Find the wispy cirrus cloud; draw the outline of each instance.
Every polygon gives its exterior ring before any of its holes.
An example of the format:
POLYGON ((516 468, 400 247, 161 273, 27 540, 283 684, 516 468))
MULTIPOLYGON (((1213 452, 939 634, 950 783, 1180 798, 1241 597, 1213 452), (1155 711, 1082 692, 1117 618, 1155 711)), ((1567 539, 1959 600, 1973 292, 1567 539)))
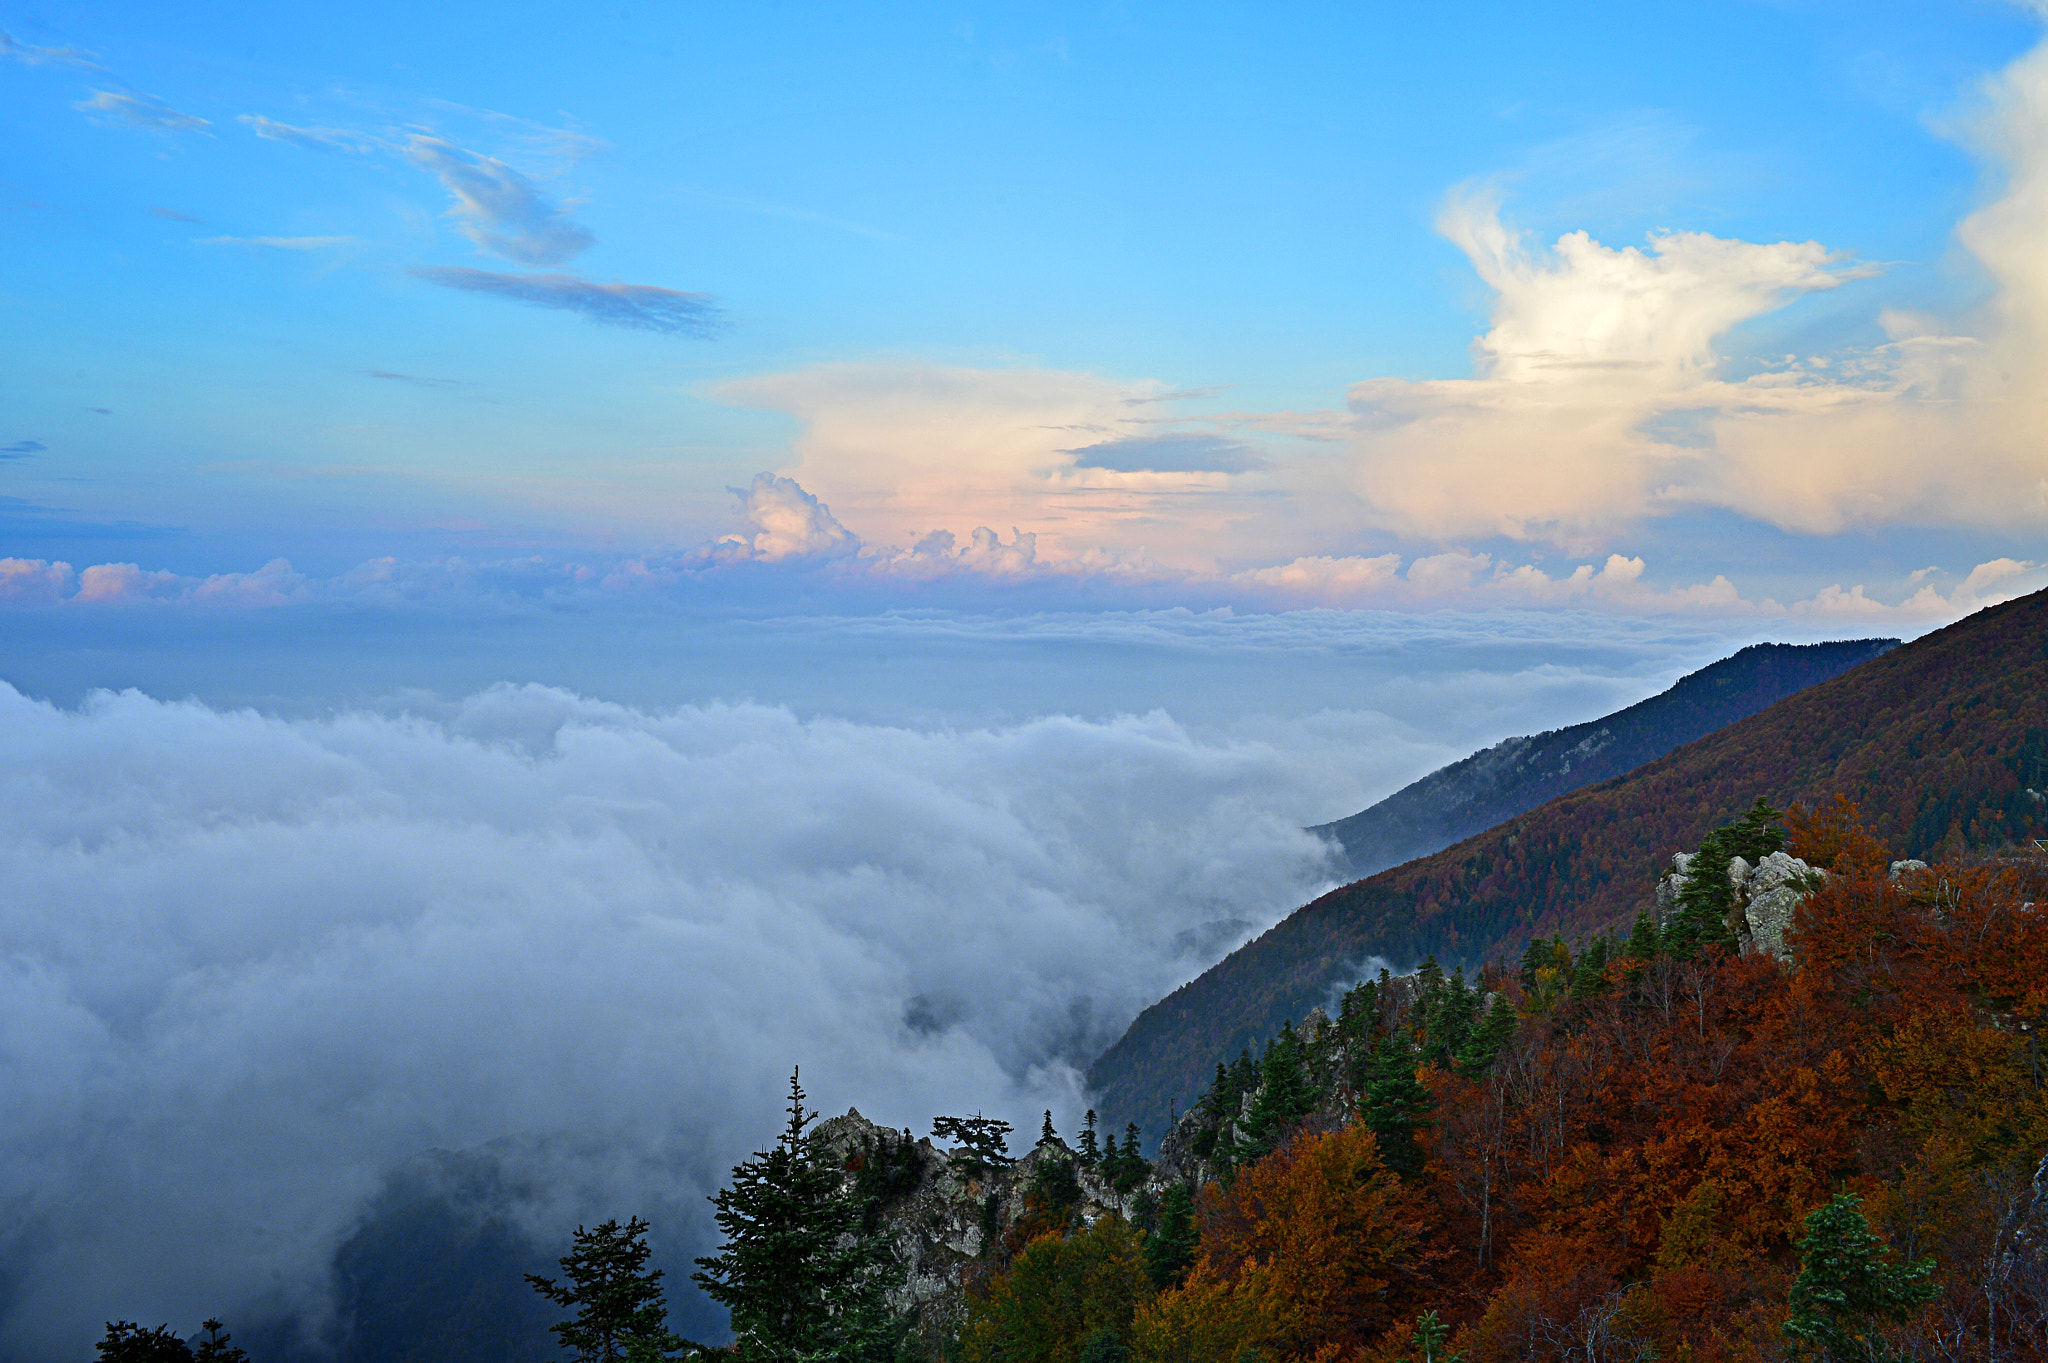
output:
POLYGON ((0 448, 0 459, 16 459, 43 452, 47 449, 46 445, 35 439, 24 439, 0 448))
POLYGON ((402 152, 411 163, 434 174, 455 199, 453 211, 464 233, 482 249, 520 264, 534 266, 561 265, 594 244, 594 236, 546 198, 532 180, 497 158, 470 152, 434 135, 416 134, 409 137, 402 152))
POLYGON ((259 236, 247 237, 226 235, 202 239, 202 244, 215 245, 250 246, 293 251, 312 251, 338 248, 356 244, 357 238, 350 236, 259 236))
POLYGON ((512 274, 461 267, 434 267, 414 270, 416 276, 446 288, 489 294, 536 306, 568 310, 604 324, 672 334, 706 336, 716 331, 720 311, 707 295, 615 281, 600 282, 565 273, 512 274))
POLYGON ((87 98, 72 106, 104 124, 134 127, 161 133, 201 131, 211 126, 209 120, 181 112, 154 96, 136 92, 96 90, 87 98))
POLYGON ((100 69, 96 55, 88 51, 67 45, 60 47, 41 46, 22 42, 4 29, 0 29, 0 56, 30 65, 38 65, 54 63, 100 69))
POLYGON ((236 120, 247 126, 260 138, 284 142, 309 149, 360 152, 384 145, 381 139, 369 134, 347 129, 295 126, 255 114, 242 114, 236 120))

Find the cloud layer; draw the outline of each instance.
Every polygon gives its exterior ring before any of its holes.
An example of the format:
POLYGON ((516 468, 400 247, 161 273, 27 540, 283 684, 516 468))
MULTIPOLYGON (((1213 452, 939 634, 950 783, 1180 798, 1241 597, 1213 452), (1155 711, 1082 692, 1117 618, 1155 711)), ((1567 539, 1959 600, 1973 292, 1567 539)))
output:
POLYGON ((660 332, 704 336, 716 331, 719 309, 705 295, 621 282, 599 282, 564 273, 512 274, 461 267, 433 267, 413 270, 414 275, 443 287, 493 295, 536 306, 569 310, 599 323, 660 332))
POLYGON ((833 722, 745 704, 643 713, 540 688, 501 687, 430 719, 355 716, 298 724, 121 694, 63 713, 0 689, 0 893, 12 907, 0 929, 0 1242, 9 1270, 0 1339, 19 1358, 80 1354, 109 1315, 176 1320, 318 1304, 325 1258, 383 1172, 418 1151, 518 1135, 585 1152, 556 1172, 586 1217, 648 1205, 686 1206, 774 1126, 779 1081, 800 1061, 820 1103, 920 1125, 936 1112, 979 1106, 1024 1120, 1049 1105, 1066 1118, 1079 1102, 1066 1062, 1087 1059, 1140 1006, 1315 889, 1323 850, 1278 812, 1294 799, 1284 756, 1261 743, 1197 742, 1163 716, 1095 724, 1054 718, 1002 729, 930 733, 833 722))

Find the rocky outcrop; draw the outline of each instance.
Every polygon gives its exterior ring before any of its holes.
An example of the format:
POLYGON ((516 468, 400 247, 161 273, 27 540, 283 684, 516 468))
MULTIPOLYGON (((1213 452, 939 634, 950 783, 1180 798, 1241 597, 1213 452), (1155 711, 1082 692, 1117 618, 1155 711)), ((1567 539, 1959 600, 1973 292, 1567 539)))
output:
MULTIPOLYGON (((1726 871, 1734 897, 1728 920, 1742 951, 1766 953, 1786 963, 1792 959, 1784 938, 1797 905, 1825 879, 1828 873, 1786 853, 1774 851, 1753 866, 1742 857, 1731 858, 1726 871)), ((1669 921, 1693 872, 1694 854, 1678 853, 1672 857, 1672 869, 1657 883, 1656 902, 1660 927, 1669 921)))
POLYGON ((1063 1183, 1061 1165, 1078 1193, 1066 1213, 1085 1225, 1112 1211, 1135 1220, 1140 1197, 1149 1187, 1157 1198, 1157 1181, 1121 1193, 1062 1140, 1043 1142, 1015 1161, 983 1162, 966 1152, 938 1149, 931 1140, 883 1127, 854 1110, 822 1122, 810 1136, 816 1155, 844 1170, 849 1189, 872 1201, 875 1227, 885 1236, 904 1272, 903 1282, 891 1295, 891 1308, 910 1319, 929 1344, 960 1324, 969 1277, 988 1262, 996 1241, 1027 1216, 1027 1196, 1034 1188, 1063 1183))

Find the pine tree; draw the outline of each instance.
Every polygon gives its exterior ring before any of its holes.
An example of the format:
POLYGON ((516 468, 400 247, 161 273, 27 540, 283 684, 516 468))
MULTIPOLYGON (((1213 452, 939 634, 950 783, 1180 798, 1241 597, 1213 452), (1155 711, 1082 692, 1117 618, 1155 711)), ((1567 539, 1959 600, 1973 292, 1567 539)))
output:
POLYGON ((1080 1138, 1079 1156, 1083 1163, 1091 1167, 1100 1163, 1101 1155, 1096 1128, 1098 1118, 1095 1110, 1091 1108, 1086 1111, 1083 1132, 1080 1138))
POLYGON ((1939 1293, 1930 1278, 1935 1265, 1931 1258, 1907 1265, 1887 1263, 1885 1244, 1869 1227, 1857 1196, 1844 1193, 1809 1214, 1800 1246, 1801 1269, 1788 1294, 1792 1312, 1783 1329, 1807 1355, 1837 1363, 1873 1363, 1890 1357, 1876 1328, 1882 1322, 1902 1323, 1939 1293))
POLYGON ((1427 1122, 1432 1097, 1416 1076, 1415 1064, 1406 1044, 1381 1036, 1366 1059, 1366 1080, 1361 1105, 1361 1117, 1378 1139, 1380 1153, 1386 1166, 1405 1179, 1420 1177, 1423 1156, 1415 1138, 1416 1127, 1427 1122))
POLYGON ((559 1306, 576 1310, 576 1315, 549 1328, 580 1363, 648 1363, 670 1357, 681 1344, 666 1328, 666 1307, 661 1270, 645 1268, 650 1251, 644 1237, 650 1226, 635 1216, 624 1227, 613 1218, 587 1231, 579 1225, 572 1238, 572 1252, 559 1260, 568 1284, 536 1274, 525 1275, 533 1289, 559 1306))
POLYGON ((1161 1203, 1157 1229, 1146 1238, 1143 1252, 1146 1271, 1156 1288, 1162 1291, 1180 1282, 1193 1262, 1199 1237, 1194 1220, 1193 1199, 1187 1185, 1176 1182, 1167 1189, 1161 1203))
POLYGON ((248 1363, 248 1356, 245 1351, 231 1343, 231 1336, 224 1332, 224 1323, 217 1319, 208 1319, 202 1323, 202 1327, 207 1333, 207 1338, 201 1341, 194 1355, 195 1363, 248 1363))
POLYGON ((817 1115, 804 1109, 805 1094, 793 1072, 788 1120, 776 1146, 733 1168, 731 1185, 712 1198, 725 1242, 718 1254, 697 1259, 701 1270, 691 1275, 707 1294, 727 1307, 743 1363, 784 1363, 827 1358, 839 1363, 890 1358, 897 1335, 884 1295, 900 1277, 900 1268, 882 1240, 863 1234, 862 1206, 842 1184, 841 1172, 816 1160, 804 1130, 817 1115))
POLYGON ((1044 1111, 1044 1115, 1041 1133, 1038 1143, 1042 1145, 1052 1144, 1058 1140, 1051 1118, 1050 1109, 1044 1111))
POLYGON ((1252 1162, 1273 1150, 1286 1131, 1314 1108, 1314 1095, 1303 1074, 1302 1047, 1289 1021, 1268 1048, 1260 1066, 1260 1085, 1244 1124, 1246 1138, 1237 1151, 1238 1160, 1252 1162))
POLYGON ((1611 953, 1610 939, 1603 934, 1593 938, 1582 951, 1573 974, 1571 993, 1575 1000, 1583 1001, 1607 992, 1610 985, 1605 972, 1611 953))
POLYGON ((1468 1076, 1477 1075, 1490 1067, 1499 1053, 1513 1037, 1518 1025, 1515 1009, 1504 994, 1495 994, 1486 1015, 1474 1028, 1455 1060, 1457 1068, 1468 1076))
POLYGON ((107 1333, 96 1345, 96 1363, 190 1363, 194 1356, 188 1345, 164 1325, 145 1330, 136 1323, 125 1321, 107 1322, 107 1333))
POLYGON ((1436 1311, 1430 1310, 1418 1318, 1413 1338, 1415 1353, 1414 1363, 1463 1363, 1465 1354, 1449 1354, 1445 1352, 1450 1329, 1440 1321, 1436 1311))

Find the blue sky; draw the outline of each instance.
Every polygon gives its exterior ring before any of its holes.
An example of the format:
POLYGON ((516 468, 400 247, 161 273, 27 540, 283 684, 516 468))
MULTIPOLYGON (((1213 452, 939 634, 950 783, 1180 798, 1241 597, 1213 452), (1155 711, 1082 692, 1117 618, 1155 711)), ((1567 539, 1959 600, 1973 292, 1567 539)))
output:
POLYGON ((44 6, 3 11, 4 208, 1 547, 23 562, 125 563, 195 581, 283 559, 320 582, 381 556, 409 564, 540 555, 598 567, 758 535, 762 505, 731 496, 764 470, 789 478, 846 532, 755 543, 754 557, 880 561, 944 531, 918 573, 1034 573, 1160 599, 1275 606, 1523 603, 1777 612, 1867 582, 1855 615, 1921 597, 1921 618, 2031 582, 2048 507, 2032 413, 2015 434, 1960 346, 2038 360, 2028 279, 1958 226, 2004 202, 2027 226, 2038 17, 2010 4, 1523 7, 1298 7, 1279 14, 1207 7, 632 7, 580 14, 493 7, 44 6), (1658 376, 1612 391, 1517 361, 1563 348, 1658 376), (1429 593, 1405 586, 1415 563, 1453 553, 1476 563, 1429 593), (978 526, 1030 551, 1003 564, 961 553, 978 526), (1901 347, 1953 341, 1938 375, 1901 347), (1893 432, 1897 458, 1869 458, 1869 423, 1893 432), (1643 563, 1602 595, 1607 556, 1643 563), (1558 588, 1582 564, 1594 586, 1558 588))

